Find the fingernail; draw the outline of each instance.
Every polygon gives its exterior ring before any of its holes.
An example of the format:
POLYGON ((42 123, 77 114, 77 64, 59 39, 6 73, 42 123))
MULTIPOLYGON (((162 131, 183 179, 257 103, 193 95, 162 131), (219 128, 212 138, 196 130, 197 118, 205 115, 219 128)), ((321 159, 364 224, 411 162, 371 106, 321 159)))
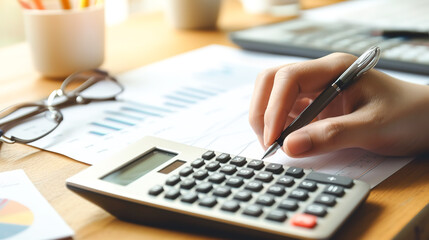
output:
POLYGON ((293 155, 298 155, 306 152, 310 150, 313 146, 310 136, 307 132, 299 132, 289 135, 286 139, 286 145, 288 149, 289 152, 293 155))

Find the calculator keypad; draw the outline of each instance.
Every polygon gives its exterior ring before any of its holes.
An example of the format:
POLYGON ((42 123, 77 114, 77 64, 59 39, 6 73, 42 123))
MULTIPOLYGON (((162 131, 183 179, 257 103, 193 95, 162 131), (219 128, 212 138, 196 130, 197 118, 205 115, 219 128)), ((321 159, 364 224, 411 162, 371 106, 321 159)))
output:
POLYGON ((316 226, 318 218, 323 218, 329 214, 330 208, 334 208, 337 204, 339 199, 347 193, 348 189, 353 187, 353 180, 349 178, 315 172, 307 172, 298 167, 287 167, 274 163, 266 163, 260 160, 249 160, 240 156, 232 156, 226 153, 217 153, 213 151, 207 151, 189 164, 181 168, 178 173, 169 176, 163 185, 155 185, 149 191, 150 195, 164 198, 170 201, 179 201, 185 204, 196 204, 204 208, 213 208, 217 205, 219 210, 231 214, 238 214, 254 218, 263 217, 267 221, 272 221, 281 223, 285 222, 294 226, 312 228, 316 226))

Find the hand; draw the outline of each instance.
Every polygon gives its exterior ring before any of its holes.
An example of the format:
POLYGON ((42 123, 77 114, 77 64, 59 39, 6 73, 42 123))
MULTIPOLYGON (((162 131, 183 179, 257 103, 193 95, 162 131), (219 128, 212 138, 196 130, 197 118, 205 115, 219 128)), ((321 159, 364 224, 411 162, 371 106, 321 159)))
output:
MULTIPOLYGON (((293 157, 302 157, 319 154, 336 150, 355 147, 364 149, 380 154, 397 156, 414 155, 429 151, 429 87, 405 82, 399 80, 373 69, 368 72, 336 97, 318 116, 313 122, 289 135, 285 140, 282 149, 289 155, 293 157)), ((348 54, 335 53, 322 58, 268 69, 259 75, 256 81, 251 102, 249 120, 261 144, 266 148, 270 146, 280 134, 318 94, 322 91, 340 75, 357 59, 353 56, 348 54)))

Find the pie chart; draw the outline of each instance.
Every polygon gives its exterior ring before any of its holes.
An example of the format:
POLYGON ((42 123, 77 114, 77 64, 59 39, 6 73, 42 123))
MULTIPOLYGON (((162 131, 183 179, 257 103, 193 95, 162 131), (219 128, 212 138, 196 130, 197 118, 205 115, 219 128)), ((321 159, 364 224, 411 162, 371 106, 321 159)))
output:
POLYGON ((34 216, 30 209, 18 202, 8 199, 4 198, 0 198, 0 239, 8 238, 21 232, 30 227, 34 220, 34 216))

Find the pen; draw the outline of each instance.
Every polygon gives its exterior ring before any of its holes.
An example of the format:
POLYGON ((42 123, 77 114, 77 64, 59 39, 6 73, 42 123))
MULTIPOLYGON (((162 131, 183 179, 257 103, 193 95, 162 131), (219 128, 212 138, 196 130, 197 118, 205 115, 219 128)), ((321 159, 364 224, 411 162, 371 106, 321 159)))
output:
POLYGON ((80 7, 81 8, 85 8, 89 6, 89 0, 80 0, 79 8, 80 7))
POLYGON ((62 8, 66 10, 71 9, 71 6, 69 0, 61 0, 61 4, 62 8))
POLYGON ((387 38, 403 37, 406 38, 423 38, 429 39, 429 32, 427 31, 420 31, 402 30, 376 30, 378 31, 373 31, 372 34, 374 36, 381 36, 387 38))
POLYGON ((332 100, 343 90, 369 70, 373 68, 379 60, 380 54, 380 48, 375 46, 367 50, 342 74, 326 89, 308 106, 300 114, 281 134, 271 146, 266 151, 261 159, 263 159, 273 154, 282 146, 285 139, 290 133, 310 123, 332 100))
POLYGON ((35 5, 37 9, 41 10, 45 9, 41 0, 33 0, 34 4, 35 5))
POLYGON ((23 7, 21 8, 27 9, 31 9, 31 7, 28 3, 23 0, 18 0, 19 4, 23 7))

